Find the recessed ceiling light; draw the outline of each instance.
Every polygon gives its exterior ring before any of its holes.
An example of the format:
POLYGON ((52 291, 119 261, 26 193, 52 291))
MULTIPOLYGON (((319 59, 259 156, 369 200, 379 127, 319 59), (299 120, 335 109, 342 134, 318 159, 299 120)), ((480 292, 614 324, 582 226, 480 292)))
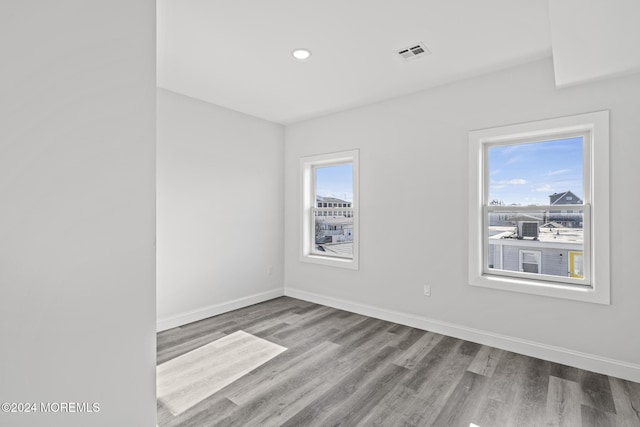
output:
POLYGON ((311 52, 309 50, 305 49, 297 49, 292 52, 293 57, 299 60, 303 60, 307 59, 311 56, 311 52))

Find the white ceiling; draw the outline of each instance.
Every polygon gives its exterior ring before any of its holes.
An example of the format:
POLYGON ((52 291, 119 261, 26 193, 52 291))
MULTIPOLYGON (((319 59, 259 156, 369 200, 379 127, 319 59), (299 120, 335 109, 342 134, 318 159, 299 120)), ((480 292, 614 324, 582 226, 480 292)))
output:
POLYGON ((550 26, 546 0, 321 0, 158 0, 158 86, 179 93, 274 122, 286 124, 369 103, 551 56, 550 26), (432 51, 431 55, 405 62, 394 51, 421 41, 432 51), (291 51, 300 47, 310 49, 314 55, 303 63, 292 58, 291 51))

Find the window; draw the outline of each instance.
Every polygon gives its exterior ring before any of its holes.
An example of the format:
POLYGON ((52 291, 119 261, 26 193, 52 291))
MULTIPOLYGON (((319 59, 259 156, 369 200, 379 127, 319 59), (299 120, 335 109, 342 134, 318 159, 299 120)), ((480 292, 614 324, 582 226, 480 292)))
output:
POLYGON ((358 241, 359 237, 358 226, 358 150, 341 152, 301 158, 302 192, 301 229, 301 261, 354 269, 358 269, 358 241))
POLYGON ((519 252, 519 257, 520 271, 524 272, 537 274, 541 272, 541 251, 521 250, 519 252))
POLYGON ((609 300, 609 214, 608 191, 609 180, 608 115, 607 111, 470 132, 469 225, 469 279, 470 285, 607 304, 609 300))
POLYGON ((574 191, 579 194, 589 193, 589 179, 585 179, 585 149, 589 144, 588 133, 571 133, 523 139, 484 143, 485 172, 483 178, 488 201, 484 207, 484 236, 488 261, 485 273, 510 276, 515 272, 526 273, 520 277, 539 280, 545 275, 544 280, 579 285, 589 285, 588 277, 575 278, 569 274, 569 251, 584 251, 584 223, 589 221, 589 209, 581 201, 579 210, 567 210, 567 206, 578 206, 578 204, 566 205, 560 200, 569 200, 574 191), (536 262, 523 262, 523 258, 531 258, 536 254, 536 262), (541 266, 540 260, 544 255, 547 261, 541 266), (505 246, 498 251, 496 246, 505 246))

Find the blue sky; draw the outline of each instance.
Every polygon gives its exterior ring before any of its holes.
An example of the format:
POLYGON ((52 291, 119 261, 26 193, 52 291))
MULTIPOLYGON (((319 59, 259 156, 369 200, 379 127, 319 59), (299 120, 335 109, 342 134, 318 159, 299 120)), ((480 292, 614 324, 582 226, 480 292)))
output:
POLYGON ((488 201, 496 199, 504 202, 508 205, 512 204, 529 205, 533 204, 542 205, 549 204, 549 195, 570 190, 580 198, 584 198, 583 189, 583 148, 582 137, 571 138, 524 144, 491 147, 488 151, 489 161, 490 185, 488 201))
POLYGON ((351 202, 353 201, 353 169, 351 164, 326 167, 316 167, 316 195, 326 197, 332 197, 337 198, 351 202))

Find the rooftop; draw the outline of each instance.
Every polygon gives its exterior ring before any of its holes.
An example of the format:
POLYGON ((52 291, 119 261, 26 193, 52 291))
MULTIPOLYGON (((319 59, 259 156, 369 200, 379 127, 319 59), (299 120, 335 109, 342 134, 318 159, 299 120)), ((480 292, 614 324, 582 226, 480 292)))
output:
POLYGON ((332 217, 326 216, 319 216, 315 219, 323 221, 329 224, 352 224, 353 222, 353 218, 351 217, 337 216, 330 216, 332 217))
POLYGON ((330 203, 351 203, 351 202, 344 200, 336 198, 330 197, 316 196, 316 200, 318 201, 330 203))
MULTIPOLYGON (((583 229, 571 228, 540 227, 538 237, 538 241, 545 243, 577 243, 581 244, 584 242, 583 229)), ((495 240, 501 239, 510 240, 516 240, 517 231, 517 227, 513 226, 491 226, 489 229, 490 239, 495 240)), ((534 241, 530 238, 525 238, 521 241, 534 241)))
POLYGON ((342 243, 324 244, 320 245, 324 248, 324 253, 331 254, 341 256, 347 256, 351 257, 353 254, 353 242, 343 242, 342 243))

